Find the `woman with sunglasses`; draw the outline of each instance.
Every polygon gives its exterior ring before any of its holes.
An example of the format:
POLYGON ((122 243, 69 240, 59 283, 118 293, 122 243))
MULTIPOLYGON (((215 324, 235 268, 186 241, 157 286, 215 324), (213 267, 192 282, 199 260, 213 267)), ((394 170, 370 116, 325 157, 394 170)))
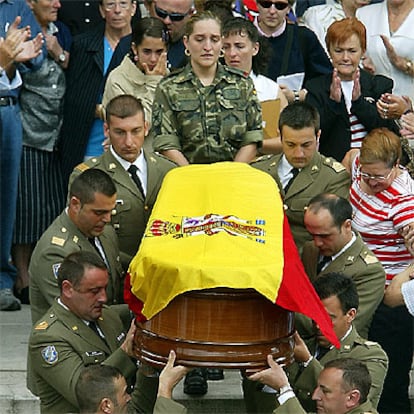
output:
MULTIPOLYGON (((268 56, 263 44, 263 39, 259 39, 259 34, 257 29, 252 22, 243 18, 237 17, 229 20, 224 24, 223 35, 223 46, 225 63, 230 67, 234 67, 248 74, 252 79, 256 89, 259 101, 261 102, 279 99, 280 102, 279 113, 286 107, 288 103, 286 98, 277 83, 271 79, 263 75, 267 68, 268 56)), ((260 150, 261 153, 278 153, 282 151, 281 145, 280 136, 274 136, 264 140, 262 148, 260 150)), ((278 118, 278 114, 274 116, 278 118)))
POLYGON ((154 149, 180 165, 192 163, 211 163, 221 161, 230 161, 249 162, 255 157, 258 145, 262 143, 262 121, 260 105, 252 81, 237 70, 223 66, 218 61, 222 51, 222 29, 220 20, 209 12, 192 15, 186 26, 185 34, 183 39, 189 61, 186 67, 161 80, 156 91, 153 108, 152 127, 149 135, 153 137, 154 149))
POLYGON ((341 161, 350 148, 359 148, 366 134, 374 128, 383 127, 396 128, 390 119, 383 119, 379 116, 375 103, 384 93, 391 92, 393 84, 392 80, 384 76, 374 76, 358 67, 366 48, 366 33, 364 25, 355 18, 347 18, 335 22, 329 27, 326 37, 326 43, 334 68, 333 72, 308 81, 305 85, 307 92, 306 101, 318 109, 321 120, 321 131, 319 151, 325 156, 329 156, 341 161))
MULTIPOLYGON (((396 134, 384 128, 372 130, 364 139, 360 151, 352 150, 347 159, 352 169, 353 182, 350 193, 350 201, 353 207, 353 228, 358 231, 366 244, 382 263, 387 276, 386 285, 388 285, 395 275, 405 270, 414 259, 405 246, 403 234, 414 228, 414 181, 406 170, 398 164, 402 154, 400 140, 396 134)), ((389 367, 379 405, 380 412, 408 413, 410 404, 408 397, 409 375, 413 352, 413 327, 412 318, 404 306, 390 308, 382 303, 378 308, 372 321, 369 338, 380 343, 389 358, 389 367), (387 401, 387 408, 380 408, 387 401)))
POLYGON ((327 55, 315 34, 306 27, 288 23, 287 17, 295 0, 257 0, 258 15, 254 22, 260 34, 268 39, 272 51, 266 76, 278 82, 289 102, 304 100, 307 91, 303 87, 303 82, 331 71, 332 67, 327 55), (283 79, 278 78, 283 75, 283 79))
POLYGON ((131 52, 123 60, 120 65, 110 73, 107 79, 103 96, 102 103, 104 107, 115 97, 122 94, 128 94, 136 97, 141 100, 145 111, 145 120, 151 120, 151 111, 156 87, 162 78, 167 73, 166 62, 166 57, 168 41, 168 33, 165 26, 161 20, 153 17, 146 17, 135 23, 132 32, 131 52))

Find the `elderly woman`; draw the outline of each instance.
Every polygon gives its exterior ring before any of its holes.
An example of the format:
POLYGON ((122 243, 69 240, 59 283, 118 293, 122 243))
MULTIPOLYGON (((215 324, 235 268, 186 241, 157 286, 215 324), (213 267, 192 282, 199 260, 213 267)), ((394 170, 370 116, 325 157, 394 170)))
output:
POLYGON ((191 163, 209 163, 221 161, 232 161, 249 162, 255 157, 258 145, 262 143, 262 120, 260 106, 252 81, 237 70, 223 66, 218 61, 222 48, 222 29, 220 20, 208 11, 194 15, 187 23, 184 39, 185 51, 190 60, 185 68, 165 78, 159 83, 155 96, 153 109, 152 126, 150 134, 153 138, 154 149, 182 166, 191 163))
MULTIPOLYGON (((363 141, 359 155, 354 152, 350 157, 353 180, 350 193, 350 200, 354 211, 353 226, 360 234, 366 244, 376 255, 384 267, 387 277, 387 285, 395 275, 405 270, 414 259, 404 243, 403 234, 414 228, 414 182, 406 170, 399 165, 401 150, 400 140, 393 132, 381 127, 370 132, 363 141)), ((389 357, 389 368, 378 408, 379 412, 396 413, 410 413, 410 403, 408 397, 409 375, 413 352, 413 325, 411 317, 404 306, 390 308, 382 303, 378 308, 372 323, 369 338, 380 343, 389 357)))
POLYGON ((64 190, 61 170, 56 145, 63 119, 63 99, 66 85, 64 69, 68 66, 70 45, 72 39, 68 28, 56 19, 60 5, 59 0, 31 0, 29 5, 42 31, 46 48, 48 53, 38 70, 22 73, 23 84, 20 96, 21 116, 23 131, 23 149, 18 186, 15 228, 13 240, 12 256, 18 272, 15 288, 16 295, 25 303, 29 303, 29 279, 28 266, 33 249, 39 238, 64 207, 64 190))
POLYGON ((340 161, 350 148, 359 148, 364 137, 372 129, 384 126, 392 129, 393 123, 388 119, 382 119, 378 113, 375 103, 384 93, 391 92, 393 84, 392 80, 383 76, 374 76, 363 70, 359 70, 359 64, 366 48, 366 34, 364 25, 355 18, 348 18, 335 22, 329 27, 326 38, 326 43, 334 68, 332 75, 325 75, 308 81, 305 86, 308 92, 305 100, 318 109, 321 119, 321 133, 319 150, 323 155, 331 156, 340 161))
POLYGON ((414 0, 386 0, 379 3, 370 5, 357 11, 357 16, 365 25, 367 32, 367 56, 370 58, 364 61, 364 65, 375 74, 380 74, 388 76, 394 80, 394 87, 393 93, 400 95, 407 95, 414 101, 414 32, 413 28, 414 22, 414 0), (370 61, 369 66, 366 62, 370 61))

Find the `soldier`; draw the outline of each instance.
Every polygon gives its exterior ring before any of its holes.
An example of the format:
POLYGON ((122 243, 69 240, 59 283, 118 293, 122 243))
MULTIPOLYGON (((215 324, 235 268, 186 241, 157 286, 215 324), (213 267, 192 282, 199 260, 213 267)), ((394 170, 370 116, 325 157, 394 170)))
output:
MULTIPOLYGON (((314 282, 315 289, 332 321, 334 330, 340 342, 340 349, 336 349, 321 333, 316 325, 312 337, 308 338, 305 343, 299 335, 295 333, 295 343, 294 354, 296 362, 288 367, 288 376, 297 397, 304 408, 310 412, 314 412, 316 407, 311 398, 312 392, 317 385, 317 378, 325 364, 333 359, 353 358, 365 363, 372 378, 372 383, 368 397, 373 406, 376 407, 381 393, 388 365, 388 357, 378 343, 361 338, 353 324, 358 309, 358 296, 355 285, 351 278, 339 273, 331 273, 320 277, 314 282)), ((266 388, 257 391, 256 384, 244 378, 243 384, 248 412, 255 412, 250 407, 259 407, 260 410, 256 412, 271 413, 274 407, 274 395, 266 388)))
POLYGON ((320 154, 317 149, 320 134, 319 115, 316 109, 304 102, 298 102, 287 106, 282 112, 279 121, 283 154, 263 156, 250 165, 271 174, 279 186, 281 194, 284 199, 286 213, 294 239, 300 252, 304 243, 312 238, 304 227, 304 215, 305 209, 313 195, 325 192, 332 193, 347 198, 349 197, 350 178, 344 166, 332 158, 328 158, 320 154))
POLYGON ((70 197, 68 206, 55 220, 44 233, 38 242, 32 255, 29 267, 30 281, 30 297, 32 320, 33 324, 45 313, 59 294, 57 275, 58 270, 65 257, 70 253, 78 251, 88 251, 104 261, 108 268, 109 276, 109 282, 107 288, 108 304, 114 304, 123 303, 123 273, 120 261, 117 237, 113 228, 107 225, 110 221, 112 212, 116 203, 116 188, 110 177, 103 171, 92 169, 83 173, 73 181, 70 190, 70 197))
POLYGON ((360 335, 364 338, 368 338, 368 331, 375 311, 382 299, 384 294, 385 272, 381 264, 376 257, 366 246, 359 235, 352 231, 352 207, 348 200, 333 194, 320 194, 311 200, 305 213, 304 220, 305 227, 313 238, 313 242, 305 243, 302 254, 302 260, 306 271, 312 282, 318 276, 333 272, 340 272, 352 278, 355 283, 359 298, 359 306, 354 325, 360 335))
POLYGON ((127 405, 131 398, 127 391, 128 389, 125 378, 118 369, 112 366, 95 364, 85 367, 81 372, 75 388, 76 397, 81 414, 125 414, 127 411, 127 405))
POLYGON ((92 168, 104 171, 111 177, 116 186, 117 196, 115 207, 112 212, 111 223, 117 233, 121 255, 121 261, 126 271, 130 261, 137 251, 147 223, 164 177, 169 170, 175 167, 174 163, 165 158, 154 153, 150 153, 143 149, 144 140, 148 132, 148 124, 145 118, 142 103, 134 97, 129 95, 121 95, 111 100, 106 109, 106 121, 104 125, 105 136, 110 140, 111 146, 104 154, 97 158, 93 158, 77 166, 69 179, 71 183, 83 171, 92 168), (137 168, 136 172, 131 172, 131 168, 137 168), (142 189, 138 188, 138 179, 142 189))
POLYGON ((231 161, 250 162, 256 154, 257 147, 262 141, 262 123, 260 105, 252 81, 238 71, 222 65, 218 62, 222 44, 222 29, 220 20, 210 12, 204 12, 192 16, 187 23, 183 41, 190 61, 185 68, 166 77, 159 83, 155 95, 150 135, 153 139, 155 150, 168 157, 180 165, 186 165, 190 163, 210 163, 222 161, 231 161))
POLYGON ((41 414, 79 412, 75 391, 75 385, 84 366, 103 363, 103 364, 117 367, 130 382, 136 371, 136 363, 132 358, 133 354, 132 347, 135 328, 134 323, 126 335, 122 323, 116 312, 105 306, 107 299, 106 293, 109 279, 107 269, 103 261, 95 254, 88 252, 75 252, 65 258, 58 271, 57 278, 60 294, 46 313, 33 328, 29 341, 28 360, 28 388, 36 395, 40 397, 41 414))
MULTIPOLYGON (((312 398, 316 403, 318 412, 329 414, 378 414, 367 397, 371 384, 371 378, 366 366, 360 361, 350 358, 345 358, 329 361, 319 375, 317 385, 313 393, 312 398)), ((272 413, 277 414, 287 414, 291 413, 300 414, 306 414, 295 395, 290 385, 287 377, 281 366, 277 363, 269 356, 268 361, 270 368, 252 375, 250 378, 265 384, 278 391, 278 403, 281 405, 272 413)))

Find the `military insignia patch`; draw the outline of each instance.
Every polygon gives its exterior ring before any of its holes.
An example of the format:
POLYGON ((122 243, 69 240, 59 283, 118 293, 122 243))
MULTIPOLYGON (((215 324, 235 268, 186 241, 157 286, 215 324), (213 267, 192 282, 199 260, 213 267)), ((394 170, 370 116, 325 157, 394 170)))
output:
POLYGON ((47 364, 51 365, 55 364, 58 360, 58 353, 54 345, 49 345, 42 350, 42 356, 44 360, 47 364))
POLYGON ((40 322, 37 326, 36 324, 35 330, 43 330, 48 329, 46 328, 50 325, 45 321, 40 322))
POLYGON ((61 247, 65 244, 65 239, 54 236, 52 239, 51 243, 57 245, 61 247))
POLYGON ((52 265, 52 269, 54 277, 57 279, 58 275, 58 271, 61 265, 61 263, 57 263, 52 265))

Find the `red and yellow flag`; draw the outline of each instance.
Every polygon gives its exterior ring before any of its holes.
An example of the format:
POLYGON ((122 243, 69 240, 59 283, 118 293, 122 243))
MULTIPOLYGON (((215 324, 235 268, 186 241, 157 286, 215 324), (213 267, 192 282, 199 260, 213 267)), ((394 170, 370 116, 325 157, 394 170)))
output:
POLYGON ((168 305, 173 298, 185 292, 221 287, 240 289, 253 288, 268 299, 288 310, 302 313, 314 319, 331 342, 338 344, 331 322, 305 273, 283 212, 283 206, 277 185, 271 176, 246 164, 233 162, 205 165, 192 165, 171 170, 165 177, 139 250, 129 267, 132 293, 143 303, 142 313, 148 320, 168 305))

